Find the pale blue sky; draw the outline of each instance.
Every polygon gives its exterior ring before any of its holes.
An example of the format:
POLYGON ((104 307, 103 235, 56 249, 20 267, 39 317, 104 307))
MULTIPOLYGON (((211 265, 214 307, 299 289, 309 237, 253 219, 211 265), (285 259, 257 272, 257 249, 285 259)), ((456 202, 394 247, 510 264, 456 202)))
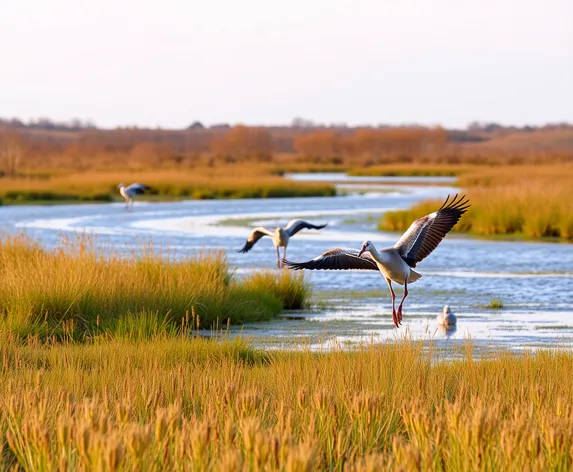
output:
POLYGON ((94 119, 100 126, 126 125, 184 127, 197 118, 205 123, 284 124, 299 116, 321 122, 394 123, 414 122, 459 127, 475 119, 514 124, 573 121, 573 0, 353 0, 293 0, 282 2, 263 0, 4 0, 0 9, 0 116, 34 117, 45 116, 61 121, 74 117, 94 119))

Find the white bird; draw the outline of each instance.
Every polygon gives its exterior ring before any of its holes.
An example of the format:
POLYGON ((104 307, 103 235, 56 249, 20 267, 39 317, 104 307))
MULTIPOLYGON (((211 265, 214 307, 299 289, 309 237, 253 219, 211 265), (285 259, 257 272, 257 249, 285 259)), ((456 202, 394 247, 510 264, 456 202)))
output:
POLYGON ((284 247, 283 259, 286 259, 286 251, 290 238, 303 229, 314 229, 318 230, 327 226, 327 224, 319 225, 314 225, 299 219, 292 219, 284 228, 278 227, 273 231, 261 226, 253 229, 248 238, 244 246, 237 252, 245 253, 251 250, 258 240, 265 236, 271 237, 277 253, 277 267, 281 269, 281 260, 279 251, 279 247, 284 247))
POLYGON ((455 326, 457 322, 457 318, 453 313, 448 305, 446 305, 443 310, 444 311, 437 316, 437 321, 439 325, 446 327, 450 327, 455 326))
POLYGON ((126 209, 130 203, 133 205, 133 200, 136 195, 145 193, 146 191, 150 189, 148 186, 138 183, 133 183, 127 187, 122 183, 120 183, 117 188, 118 188, 121 195, 126 201, 126 209))
POLYGON ((408 283, 412 283, 421 278, 421 274, 413 270, 416 265, 430 254, 459 220, 462 215, 467 211, 469 201, 455 195, 451 201, 449 196, 439 210, 416 220, 408 229, 394 246, 378 251, 370 241, 364 241, 361 250, 338 248, 332 249, 309 261, 300 263, 284 261, 287 267, 297 270, 301 269, 318 270, 347 270, 351 269, 380 271, 388 284, 392 297, 392 316, 395 327, 399 327, 402 320, 402 308, 404 301, 408 294, 408 283), (392 281, 404 286, 404 295, 396 312, 395 306, 395 295, 392 285, 392 281))

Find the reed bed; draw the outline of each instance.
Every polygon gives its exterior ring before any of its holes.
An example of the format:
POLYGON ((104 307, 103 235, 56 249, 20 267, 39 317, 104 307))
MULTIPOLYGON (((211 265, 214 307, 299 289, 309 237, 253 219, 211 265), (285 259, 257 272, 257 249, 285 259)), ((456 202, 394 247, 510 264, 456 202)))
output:
POLYGON ((351 168, 348 172, 349 175, 358 176, 380 176, 389 177, 396 176, 417 177, 421 176, 436 177, 450 177, 462 175, 480 168, 479 166, 459 165, 435 164, 421 164, 392 164, 380 165, 358 168, 351 168))
MULTIPOLYGON (((465 174, 460 177, 459 185, 466 190, 471 202, 471 207, 454 228, 455 231, 482 236, 506 236, 533 239, 552 238, 567 242, 573 241, 573 207, 570 202, 570 193, 573 186, 573 167, 541 167, 507 168, 491 169, 487 171, 465 174)), ((436 200, 423 202, 407 210, 385 213, 378 222, 378 229, 390 231, 405 231, 414 219, 432 212, 441 206, 442 202, 436 200)))
POLYGON ((145 197, 141 195, 140 199, 164 200, 168 199, 275 198, 321 196, 332 196, 337 193, 333 185, 322 183, 290 181, 277 175, 272 175, 266 166, 245 166, 227 166, 216 168, 198 168, 191 171, 164 170, 157 172, 148 171, 132 172, 118 172, 46 173, 40 178, 1 179, 0 195, 5 204, 41 201, 99 201, 104 202, 121 200, 116 186, 121 182, 128 184, 136 181, 144 183, 152 188, 145 197))
POLYGON ((106 335, 146 338, 167 333, 185 331, 189 328, 207 328, 227 324, 268 319, 282 311, 285 307, 299 307, 306 303, 308 292, 304 278, 286 271, 278 275, 263 272, 237 278, 221 252, 207 252, 196 256, 182 257, 147 243, 141 251, 124 254, 108 246, 104 252, 98 246, 98 241, 88 236, 64 238, 58 250, 47 251, 23 235, 4 237, 0 242, 0 326, 19 338, 32 334, 45 338, 66 336, 76 339, 106 335))
POLYGON ((573 465, 573 383, 564 381, 573 369, 573 356, 570 352, 515 355, 492 351, 484 361, 473 360, 471 346, 467 346, 462 361, 436 362, 435 353, 414 342, 366 346, 355 352, 334 351, 326 354, 306 352, 263 353, 250 349, 242 340, 213 342, 197 339, 173 338, 142 342, 114 340, 83 346, 68 344, 55 346, 4 344, 0 347, 0 442, 3 446, 0 467, 32 470, 156 470, 349 471, 570 470, 573 465))
POLYGON ((282 301, 284 309, 301 309, 307 306, 312 295, 311 289, 309 284, 305 282, 305 276, 303 272, 297 272, 285 270, 281 271, 266 271, 260 270, 253 273, 243 281, 243 286, 248 289, 264 290, 269 293, 273 294, 282 301))

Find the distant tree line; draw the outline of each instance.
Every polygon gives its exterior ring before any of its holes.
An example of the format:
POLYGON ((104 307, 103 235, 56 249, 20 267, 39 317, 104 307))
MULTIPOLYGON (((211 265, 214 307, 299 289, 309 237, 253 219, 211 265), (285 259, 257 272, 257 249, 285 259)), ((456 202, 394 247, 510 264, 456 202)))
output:
POLYGON ((393 127, 323 127, 308 120, 296 119, 291 126, 276 127, 231 126, 223 124, 206 127, 197 121, 184 130, 168 130, 127 127, 108 130, 96 128, 90 121, 72 120, 67 123, 59 123, 46 119, 31 121, 26 124, 14 119, 0 119, 0 175, 13 176, 35 169, 66 168, 81 170, 100 168, 145 168, 167 166, 211 166, 243 162, 268 163, 302 162, 352 166, 366 166, 390 163, 461 163, 530 162, 535 159, 545 159, 548 153, 560 160, 573 158, 572 126, 565 124, 548 125, 539 129, 555 131, 557 137, 552 145, 539 144, 528 129, 511 132, 492 123, 470 125, 471 130, 448 130, 438 127, 407 126, 393 127), (507 134, 520 135, 534 138, 518 149, 487 147, 492 138, 507 134))
POLYGON ((82 120, 78 118, 74 118, 68 121, 58 122, 44 117, 36 119, 32 119, 27 122, 25 122, 17 118, 6 119, 0 118, 0 127, 4 127, 18 129, 33 129, 55 131, 75 131, 91 129, 97 129, 95 122, 91 120, 82 120))

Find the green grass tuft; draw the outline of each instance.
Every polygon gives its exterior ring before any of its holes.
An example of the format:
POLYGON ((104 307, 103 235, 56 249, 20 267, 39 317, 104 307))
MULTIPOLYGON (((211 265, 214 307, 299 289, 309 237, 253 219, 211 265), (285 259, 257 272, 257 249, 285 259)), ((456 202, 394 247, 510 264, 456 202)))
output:
POLYGON ((255 289, 262 289, 274 295, 281 300, 285 309, 301 309, 306 307, 311 296, 309 285, 305 281, 304 273, 285 270, 281 271, 257 271, 250 275, 242 281, 242 285, 247 288, 255 289))
POLYGON ((297 274, 285 271, 279 275, 265 273, 243 280, 236 278, 223 253, 210 252, 175 260, 174 254, 164 253, 150 245, 139 255, 131 254, 127 258, 110 250, 105 257, 95 249, 95 240, 84 236, 64 239, 60 249, 48 252, 24 236, 3 237, 0 243, 0 325, 21 338, 31 334, 45 338, 71 337, 76 339, 108 333, 121 336, 144 338, 186 330, 189 326, 205 328, 220 326, 228 323, 241 323, 269 319, 286 308, 304 304, 308 295, 304 279, 297 274))
POLYGON ((490 300, 489 304, 485 306, 485 308, 496 309, 502 309, 504 308, 504 304, 502 300, 498 299, 493 299, 491 300, 490 300))

